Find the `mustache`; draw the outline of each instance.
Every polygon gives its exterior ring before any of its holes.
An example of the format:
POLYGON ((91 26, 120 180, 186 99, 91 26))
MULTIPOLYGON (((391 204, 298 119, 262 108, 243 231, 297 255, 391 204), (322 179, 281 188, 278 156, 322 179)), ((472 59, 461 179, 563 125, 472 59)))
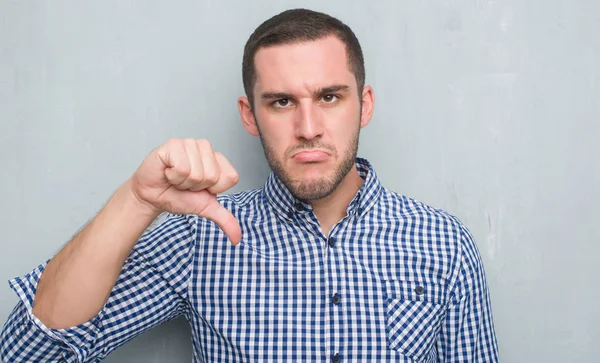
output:
POLYGON ((309 140, 290 148, 286 151, 285 156, 287 158, 294 154, 303 150, 318 149, 322 149, 331 152, 334 156, 335 152, 335 148, 331 145, 326 144, 318 140, 309 140))

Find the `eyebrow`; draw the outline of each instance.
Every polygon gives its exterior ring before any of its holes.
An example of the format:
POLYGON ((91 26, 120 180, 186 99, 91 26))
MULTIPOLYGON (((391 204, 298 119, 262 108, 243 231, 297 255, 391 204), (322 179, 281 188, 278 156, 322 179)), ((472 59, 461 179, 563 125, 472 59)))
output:
MULTIPOLYGON (((318 89, 312 94, 315 96, 349 90, 351 86, 345 85, 333 85, 318 89)), ((266 100, 271 99, 294 99, 294 96, 291 94, 283 92, 261 92, 261 98, 266 100)))
POLYGON ((325 87, 320 89, 315 92, 315 95, 321 95, 330 93, 334 93, 342 91, 348 91, 351 87, 347 85, 333 85, 331 86, 325 87))

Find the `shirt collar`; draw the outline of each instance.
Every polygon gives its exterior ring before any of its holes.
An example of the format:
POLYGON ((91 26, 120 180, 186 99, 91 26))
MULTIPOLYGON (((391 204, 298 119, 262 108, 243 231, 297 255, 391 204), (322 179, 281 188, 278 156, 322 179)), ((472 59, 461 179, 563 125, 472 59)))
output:
MULTIPOLYGON (((356 158, 356 167, 359 174, 365 181, 357 193, 348 206, 347 211, 347 215, 356 215, 356 217, 360 217, 366 213, 373 205, 377 200, 382 188, 381 184, 371 164, 366 159, 360 158, 356 158)), ((263 194, 271 205, 280 215, 286 219, 293 219, 294 214, 308 211, 312 209, 309 203, 295 198, 287 188, 273 172, 271 172, 263 189, 263 194)))

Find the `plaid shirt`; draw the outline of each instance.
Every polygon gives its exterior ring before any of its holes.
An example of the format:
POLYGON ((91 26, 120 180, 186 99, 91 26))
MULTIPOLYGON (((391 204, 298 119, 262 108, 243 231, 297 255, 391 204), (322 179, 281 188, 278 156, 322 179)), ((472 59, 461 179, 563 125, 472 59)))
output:
POLYGON ((4 327, 0 344, 0 356, 7 362, 98 362, 119 346, 150 328, 184 314, 192 328, 193 362, 299 361, 368 362, 497 362, 497 349, 490 301, 483 266, 476 246, 467 229, 455 217, 383 188, 371 166, 365 159, 357 159, 357 169, 365 182, 347 208, 347 214, 325 237, 310 204, 295 199, 272 173, 263 188, 220 197, 220 202, 239 219, 243 233, 242 243, 235 248, 214 222, 191 215, 171 215, 162 223, 142 236, 133 249, 104 308, 87 323, 67 329, 49 329, 31 313, 36 288, 45 263, 25 276, 9 281, 20 299, 4 327))

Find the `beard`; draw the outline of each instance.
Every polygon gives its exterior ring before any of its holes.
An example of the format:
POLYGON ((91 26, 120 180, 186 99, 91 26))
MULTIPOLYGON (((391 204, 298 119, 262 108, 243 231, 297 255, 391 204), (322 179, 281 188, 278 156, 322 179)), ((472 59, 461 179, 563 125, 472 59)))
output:
MULTIPOLYGON (((284 166, 282 161, 279 160, 273 147, 263 135, 259 127, 258 129, 265 156, 271 169, 295 198, 306 201, 317 200, 324 198, 330 195, 338 186, 355 165, 356 161, 360 130, 358 126, 342 152, 342 157, 339 163, 327 174, 325 174, 316 179, 310 180, 294 179, 284 166)), ((331 145, 324 144, 318 139, 305 140, 300 144, 290 148, 284 153, 284 160, 287 160, 292 154, 304 149, 312 149, 317 148, 328 150, 334 157, 338 156, 337 150, 331 145)), ((257 125, 259 124, 258 120, 255 118, 257 125)))

